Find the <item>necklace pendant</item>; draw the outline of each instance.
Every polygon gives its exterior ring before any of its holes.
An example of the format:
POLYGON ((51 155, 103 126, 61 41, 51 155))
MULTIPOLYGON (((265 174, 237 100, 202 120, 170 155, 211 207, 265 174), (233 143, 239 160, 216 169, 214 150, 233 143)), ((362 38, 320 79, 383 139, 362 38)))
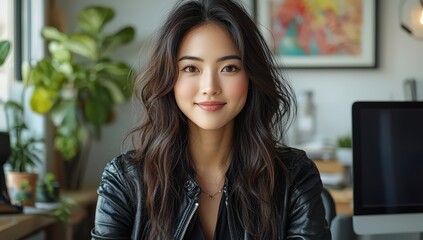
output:
POLYGON ((212 199, 214 199, 214 195, 209 194, 209 198, 212 199))

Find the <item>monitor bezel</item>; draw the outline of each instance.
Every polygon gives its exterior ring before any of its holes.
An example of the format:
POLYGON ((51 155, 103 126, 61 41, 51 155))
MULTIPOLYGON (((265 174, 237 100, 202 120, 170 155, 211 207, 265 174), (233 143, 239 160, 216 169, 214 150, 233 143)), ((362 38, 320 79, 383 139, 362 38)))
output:
POLYGON ((423 205, 393 206, 386 207, 384 206, 373 207, 368 206, 364 207, 361 200, 362 191, 361 193, 362 177, 360 170, 362 166, 361 162, 361 150, 359 144, 354 144, 354 140, 360 139, 361 136, 360 131, 361 123, 360 118, 362 110, 371 109, 423 109, 423 102, 383 102, 377 101, 379 102, 355 102, 352 106, 352 135, 353 157, 353 215, 358 215, 390 214, 417 213, 423 213, 423 205))

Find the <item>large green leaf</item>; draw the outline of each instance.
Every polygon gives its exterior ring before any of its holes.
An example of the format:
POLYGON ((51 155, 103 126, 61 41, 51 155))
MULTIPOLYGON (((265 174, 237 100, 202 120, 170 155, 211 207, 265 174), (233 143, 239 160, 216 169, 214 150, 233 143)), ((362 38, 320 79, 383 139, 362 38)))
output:
POLYGON ((106 23, 114 18, 114 12, 111 8, 105 7, 96 6, 92 6, 86 8, 81 11, 78 17, 78 24, 82 30, 91 34, 95 35, 101 32, 103 28, 106 23))
POLYGON ((107 89, 109 93, 112 98, 114 103, 118 104, 122 103, 126 101, 126 97, 124 93, 120 87, 114 82, 110 80, 106 79, 103 79, 98 83, 102 86, 106 89, 107 89))
POLYGON ((101 52, 102 56, 102 57, 106 57, 110 55, 110 53, 117 49, 118 47, 122 45, 130 42, 134 40, 135 34, 135 29, 132 27, 126 27, 121 29, 114 34, 106 37, 104 41, 103 48, 101 52))
POLYGON ((124 78, 126 78, 130 70, 130 68, 126 63, 120 62, 102 62, 94 66, 94 69, 98 72, 104 72, 108 74, 113 75, 113 77, 124 78))
POLYGON ((113 104, 111 104, 113 101, 110 96, 108 90, 105 88, 100 86, 96 86, 95 91, 91 91, 91 95, 89 97, 86 102, 85 109, 85 116, 88 122, 89 122, 93 125, 96 137, 99 138, 101 131, 100 132, 101 127, 107 120, 113 109, 112 108, 113 104))
POLYGON ((72 35, 71 35, 70 39, 64 43, 67 49, 74 53, 95 61, 98 59, 98 55, 97 44, 95 40, 90 36, 86 34, 74 34, 72 35))
POLYGON ((64 33, 61 32, 57 29, 53 27, 48 26, 43 28, 41 33, 43 38, 49 41, 57 41, 62 42, 67 40, 68 38, 68 36, 64 33))
POLYGON ((10 48, 10 43, 7 41, 0 41, 0 67, 4 63, 8 55, 10 48))
POLYGON ((67 62, 71 61, 71 55, 70 51, 66 48, 64 44, 61 43, 56 41, 53 41, 49 43, 48 48, 51 54, 53 59, 55 59, 59 61, 67 61, 67 62))
POLYGON ((95 68, 99 73, 98 75, 103 79, 112 80, 114 83, 120 90, 124 96, 124 99, 127 100, 131 97, 132 93, 133 82, 131 81, 132 77, 132 72, 130 68, 126 63, 118 62, 103 62, 96 65, 95 68))
POLYGON ((70 133, 75 133, 74 131, 76 130, 78 126, 77 111, 77 104, 76 99, 72 99, 74 100, 62 100, 58 102, 57 103, 52 109, 50 113, 50 116, 52 121, 55 126, 60 127, 59 131, 62 134, 66 135, 70 133), (69 126, 61 127, 64 125, 68 125, 69 126))

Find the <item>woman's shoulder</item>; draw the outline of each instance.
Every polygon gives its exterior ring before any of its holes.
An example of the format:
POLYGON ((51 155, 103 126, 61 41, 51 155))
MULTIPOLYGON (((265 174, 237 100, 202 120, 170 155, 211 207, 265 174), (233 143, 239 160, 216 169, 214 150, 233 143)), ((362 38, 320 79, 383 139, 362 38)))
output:
POLYGON ((312 175, 319 174, 315 164, 312 160, 307 157, 306 153, 302 150, 290 147, 282 147, 278 149, 278 155, 279 161, 281 161, 286 169, 291 179, 303 178, 312 175))
POLYGON ((296 148, 288 147, 281 147, 277 149, 278 151, 278 158, 284 163, 287 168, 299 168, 308 166, 313 165, 313 161, 308 158, 305 152, 305 151, 296 148))
POLYGON ((136 152, 132 150, 133 151, 128 151, 120 154, 115 157, 110 161, 107 164, 104 170, 102 178, 112 175, 117 176, 123 176, 130 175, 139 174, 139 164, 137 164, 135 160, 136 158, 136 152))

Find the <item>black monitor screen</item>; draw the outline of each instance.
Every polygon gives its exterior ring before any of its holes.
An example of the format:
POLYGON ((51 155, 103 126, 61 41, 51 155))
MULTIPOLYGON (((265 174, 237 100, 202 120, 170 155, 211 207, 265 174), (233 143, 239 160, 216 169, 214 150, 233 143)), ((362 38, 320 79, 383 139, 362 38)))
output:
POLYGON ((423 212, 423 110, 423 103, 415 102, 358 102, 353 105, 353 145, 354 211, 355 215, 368 214, 399 213, 423 212))

